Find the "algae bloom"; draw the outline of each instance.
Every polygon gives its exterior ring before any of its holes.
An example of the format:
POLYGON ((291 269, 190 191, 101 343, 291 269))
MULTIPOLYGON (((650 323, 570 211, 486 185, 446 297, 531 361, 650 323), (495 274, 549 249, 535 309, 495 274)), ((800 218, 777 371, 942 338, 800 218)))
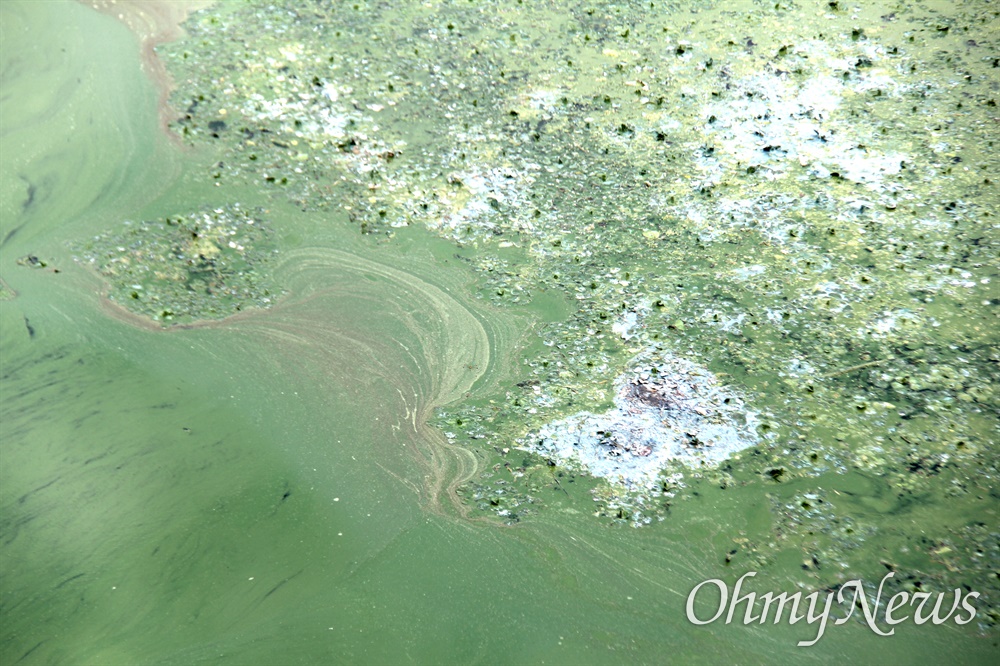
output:
POLYGON ((525 449, 556 458, 561 464, 578 465, 591 474, 621 485, 631 491, 655 491, 661 487, 661 474, 675 462, 697 465, 715 465, 733 453, 757 444, 756 418, 736 391, 721 384, 713 373, 690 361, 667 354, 655 356, 646 352, 615 383, 614 408, 602 413, 580 412, 569 417, 543 426, 538 433, 525 439, 525 449))

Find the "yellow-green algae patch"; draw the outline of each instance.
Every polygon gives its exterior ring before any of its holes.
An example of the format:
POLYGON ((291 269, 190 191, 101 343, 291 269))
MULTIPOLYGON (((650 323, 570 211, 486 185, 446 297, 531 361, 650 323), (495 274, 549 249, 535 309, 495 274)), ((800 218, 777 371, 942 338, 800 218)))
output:
POLYGON ((280 293, 272 284, 269 268, 277 251, 272 241, 270 229, 261 211, 248 211, 235 204, 149 221, 125 222, 79 246, 81 259, 100 273, 109 283, 108 298, 128 310, 166 324, 190 322, 195 320, 224 318, 250 308, 262 308, 271 305, 280 293))

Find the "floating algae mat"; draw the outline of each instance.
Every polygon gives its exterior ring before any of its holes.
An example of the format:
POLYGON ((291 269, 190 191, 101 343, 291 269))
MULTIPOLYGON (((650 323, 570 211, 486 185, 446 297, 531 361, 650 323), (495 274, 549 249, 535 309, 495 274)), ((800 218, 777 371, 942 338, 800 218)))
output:
POLYGON ((81 247, 82 258, 96 269, 113 286, 108 298, 129 309, 166 323, 197 319, 226 317, 249 307, 267 307, 277 295, 259 275, 273 257, 274 250, 268 244, 269 230, 261 217, 242 210, 238 205, 136 223, 127 220, 122 228, 97 236, 81 247))
POLYGON ((1000 639, 997 345, 997 83, 1000 15, 991 3, 796 3, 364 2, 11 2, 0 3, 0 138, 0 660, 7 664, 598 663, 727 662, 994 663, 1000 639), (715 614, 720 583, 732 601, 740 578, 744 592, 801 594, 833 609, 822 637, 815 619, 774 618, 774 606, 715 614), (970 602, 939 622, 925 618, 940 598, 944 616, 954 596, 970 602))

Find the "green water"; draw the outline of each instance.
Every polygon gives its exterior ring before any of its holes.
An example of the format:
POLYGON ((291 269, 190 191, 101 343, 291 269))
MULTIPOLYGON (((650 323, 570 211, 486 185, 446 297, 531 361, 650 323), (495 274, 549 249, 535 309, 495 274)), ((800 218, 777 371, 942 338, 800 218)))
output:
MULTIPOLYGON (((990 662, 997 638, 970 628, 901 625, 893 638, 879 638, 858 622, 831 628, 817 648, 797 648, 794 643, 815 633, 808 626, 691 626, 683 613, 687 592, 706 577, 735 581, 751 564, 722 559, 738 539, 766 540, 774 522, 765 491, 792 499, 800 488, 699 483, 661 524, 640 530, 595 519, 583 480, 545 489, 547 510, 514 527, 466 516, 455 495, 490 455, 455 443, 427 424, 435 409, 464 400, 488 400, 510 382, 543 321, 563 319, 572 307, 559 293, 538 295, 530 307, 503 310, 477 298, 467 260, 478 256, 416 229, 401 231, 391 244, 373 242, 327 214, 268 199, 250 185, 215 186, 202 175, 213 155, 171 144, 158 127, 155 92, 140 70, 136 40, 122 25, 74 2, 2 2, 2 46, 0 114, 0 275, 17 297, 0 303, 0 659, 4 664, 591 663, 990 662), (200 327, 162 330, 107 305, 99 278, 73 260, 72 246, 127 219, 149 219, 236 200, 268 207, 282 250, 275 276, 289 294, 276 306, 200 327), (28 253, 45 261, 44 269, 15 263, 28 253)), ((828 489, 866 496, 854 513, 889 523, 894 507, 861 472, 823 477, 828 489)), ((803 553, 788 554, 758 577, 761 589, 794 591, 803 553)))

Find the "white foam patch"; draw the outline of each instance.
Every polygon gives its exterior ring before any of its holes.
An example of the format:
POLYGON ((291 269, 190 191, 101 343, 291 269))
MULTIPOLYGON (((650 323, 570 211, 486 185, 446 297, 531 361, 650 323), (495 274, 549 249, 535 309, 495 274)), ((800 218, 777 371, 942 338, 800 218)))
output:
POLYGON ((661 474, 671 463, 680 462, 697 466, 718 464, 736 452, 757 444, 756 418, 736 391, 720 384, 713 373, 687 360, 662 355, 640 362, 635 368, 617 379, 614 408, 602 413, 581 412, 547 425, 523 441, 523 448, 552 458, 560 464, 581 469, 587 473, 622 485, 631 490, 657 490, 661 474))

